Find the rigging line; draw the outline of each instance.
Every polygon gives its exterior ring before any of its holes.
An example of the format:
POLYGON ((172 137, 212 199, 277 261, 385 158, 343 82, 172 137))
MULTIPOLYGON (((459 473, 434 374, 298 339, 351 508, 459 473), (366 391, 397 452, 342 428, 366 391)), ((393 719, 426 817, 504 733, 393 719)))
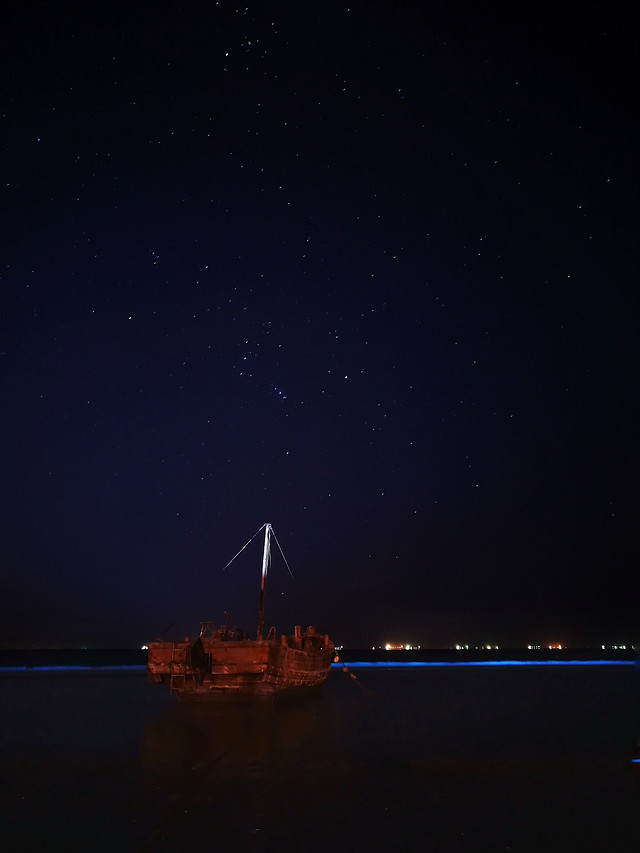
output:
POLYGON ((252 541, 261 531, 265 527, 264 523, 236 554, 223 568, 220 572, 224 572, 226 569, 252 541))
POLYGON ((284 554, 275 534, 272 527, 271 532, 285 563, 291 577, 294 581, 294 577, 284 554))

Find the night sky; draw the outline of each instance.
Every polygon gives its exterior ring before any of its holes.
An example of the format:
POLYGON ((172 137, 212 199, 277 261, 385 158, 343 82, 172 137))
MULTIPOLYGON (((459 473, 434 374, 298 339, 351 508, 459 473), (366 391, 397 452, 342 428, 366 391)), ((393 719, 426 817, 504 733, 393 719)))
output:
POLYGON ((349 647, 393 641, 444 647, 458 642, 595 644, 638 641, 638 450, 639 400, 637 19, 623 4, 586 3, 561 16, 556 5, 461 3, 99 3, 7 4, 2 21, 0 331, 1 401, 1 643, 139 645, 163 633, 180 638, 230 609, 237 623, 255 634, 262 546, 259 536, 225 572, 221 569, 264 522, 271 522, 295 579, 275 551, 269 579, 266 622, 282 633, 312 623, 349 647))

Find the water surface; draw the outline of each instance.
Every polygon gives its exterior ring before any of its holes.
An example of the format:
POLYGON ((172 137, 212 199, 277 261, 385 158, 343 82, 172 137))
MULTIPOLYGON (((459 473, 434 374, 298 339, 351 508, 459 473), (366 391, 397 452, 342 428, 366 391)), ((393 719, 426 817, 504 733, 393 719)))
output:
POLYGON ((163 687, 149 684, 141 671, 61 671, 1 673, 0 748, 3 754, 1 849, 206 851, 225 844, 227 850, 320 851, 336 850, 543 851, 640 849, 640 768, 633 762, 640 732, 640 684, 636 667, 572 667, 357 669, 355 680, 336 670, 320 693, 310 700, 253 706, 192 706, 177 703, 163 687))

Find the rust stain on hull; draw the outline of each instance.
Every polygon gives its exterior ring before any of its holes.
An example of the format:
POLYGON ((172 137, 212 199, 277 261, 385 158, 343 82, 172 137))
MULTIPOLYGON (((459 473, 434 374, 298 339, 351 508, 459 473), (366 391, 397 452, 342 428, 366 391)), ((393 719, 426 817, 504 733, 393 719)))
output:
POLYGON ((273 698, 282 692, 298 692, 321 686, 328 676, 335 653, 334 645, 327 635, 318 634, 312 626, 304 633, 297 627, 294 635, 283 636, 278 641, 271 631, 267 640, 222 640, 214 633, 208 636, 203 634, 212 623, 203 623, 200 636, 196 641, 170 642, 158 640, 149 644, 147 669, 150 681, 169 685, 171 690, 181 701, 214 701, 237 698, 273 698))

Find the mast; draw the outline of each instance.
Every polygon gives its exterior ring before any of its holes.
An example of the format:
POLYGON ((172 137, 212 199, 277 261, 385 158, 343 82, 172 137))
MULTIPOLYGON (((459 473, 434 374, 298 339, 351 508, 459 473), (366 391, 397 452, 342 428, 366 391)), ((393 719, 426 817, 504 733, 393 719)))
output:
POLYGON ((262 569, 260 601, 257 632, 257 640, 262 642, 263 636, 265 599, 266 578, 270 560, 270 538, 272 529, 270 523, 265 523, 265 534, 262 569))

